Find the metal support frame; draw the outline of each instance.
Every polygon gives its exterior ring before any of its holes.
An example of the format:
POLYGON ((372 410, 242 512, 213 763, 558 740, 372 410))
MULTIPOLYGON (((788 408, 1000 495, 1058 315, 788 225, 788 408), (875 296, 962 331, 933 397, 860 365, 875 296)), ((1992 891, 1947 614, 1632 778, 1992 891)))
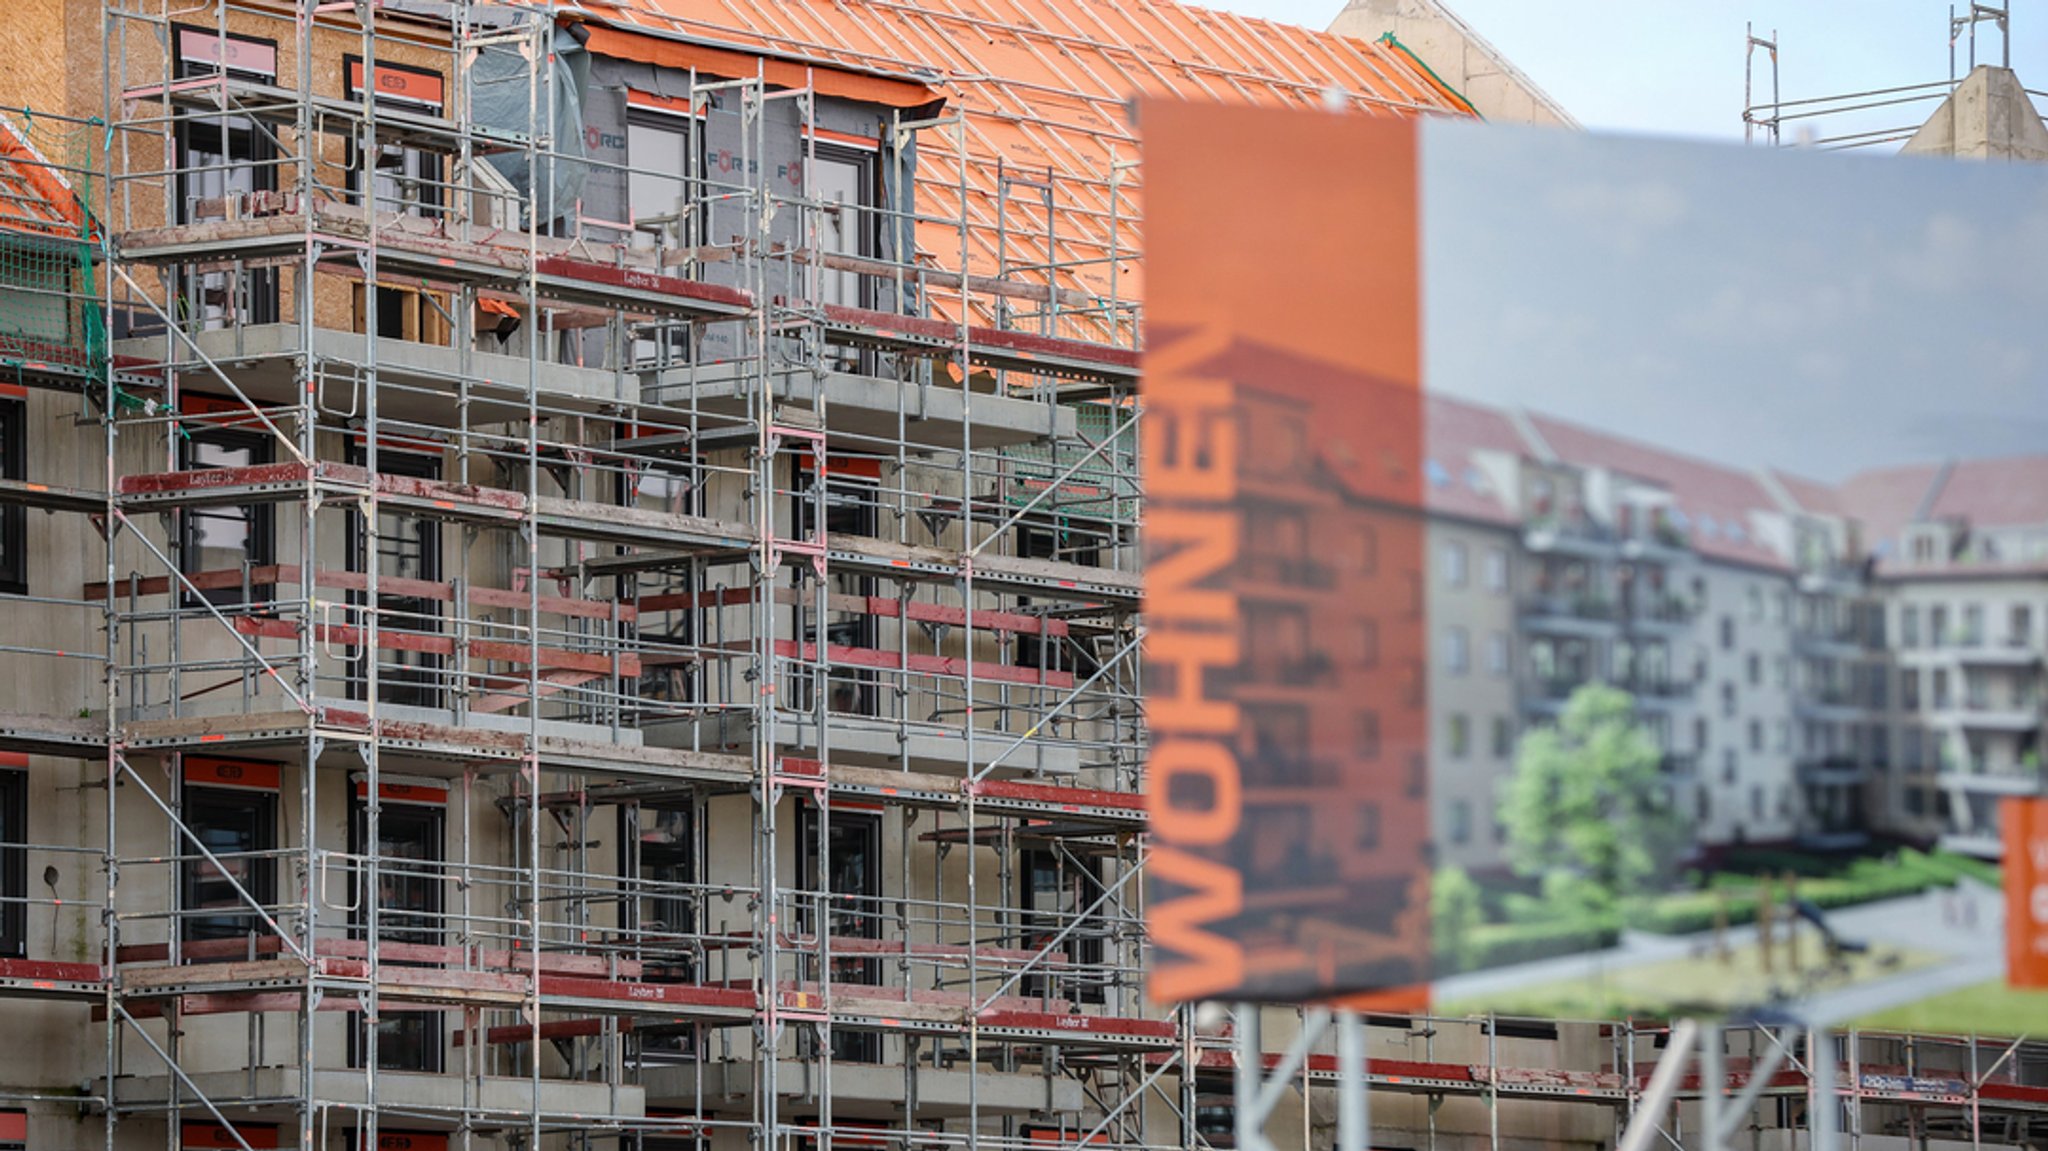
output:
MULTIPOLYGON (((1240 1003, 1235 1007, 1234 1114, 1237 1151, 1278 1151, 1265 1133, 1265 1125, 1308 1062, 1312 1050, 1334 1023, 1337 1034, 1338 1151, 1363 1151, 1370 1147, 1369 1064, 1363 1019, 1355 1010, 1315 1007, 1302 1012, 1299 1033, 1279 1055, 1269 1075, 1265 1065, 1262 1012, 1267 1009, 1263 1004, 1240 1003)), ((1306 1098, 1308 1089, 1304 1078, 1298 1088, 1306 1098)))
POLYGON ((1805 1074, 1809 1087, 1809 1128, 1814 1151, 1834 1151, 1840 1141, 1840 1093, 1835 1082, 1837 1064, 1832 1033, 1826 1028, 1783 1019, 1759 1020, 1745 1028, 1731 1029, 1725 1022, 1685 1019, 1673 1024, 1666 1047, 1641 1095, 1633 1100, 1633 1112, 1616 1146, 1616 1151, 1646 1151, 1663 1143, 1706 1151, 1738 1151, 1737 1139, 1778 1072, 1789 1063, 1805 1074), (1736 1085, 1726 1068, 1727 1036, 1739 1030, 1752 1030, 1768 1039, 1770 1045, 1736 1085), (1699 1105, 1699 1130, 1682 1141, 1667 1128, 1667 1115, 1687 1095, 1696 1095, 1699 1105), (1792 1051, 1803 1037, 1807 1056, 1802 1062, 1792 1051), (1696 1091, 1685 1090, 1689 1072, 1698 1085, 1696 1091))
POLYGON ((1948 22, 1949 70, 1951 82, 1958 80, 1956 52, 1957 41, 1967 33, 1967 71, 1974 71, 1977 65, 1977 29, 1979 24, 1988 22, 1996 26, 2001 38, 2001 67, 2011 69, 2010 0, 2004 0, 1996 5, 1972 1, 1965 12, 1959 14, 1956 5, 1950 5, 1948 22))

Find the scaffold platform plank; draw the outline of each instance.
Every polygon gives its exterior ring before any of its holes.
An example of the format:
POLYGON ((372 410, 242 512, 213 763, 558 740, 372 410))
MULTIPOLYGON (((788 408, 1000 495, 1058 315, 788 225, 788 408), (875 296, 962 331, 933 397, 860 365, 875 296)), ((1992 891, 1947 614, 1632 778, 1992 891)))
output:
MULTIPOLYGON (((835 593, 827 595, 825 605, 829 611, 868 615, 889 619, 907 619, 916 623, 944 627, 969 627, 978 630, 1063 638, 1072 633, 1068 620, 1013 611, 976 609, 971 613, 963 607, 883 596, 835 593)), ((670 593, 640 596, 634 604, 643 613, 752 605, 756 601, 751 590, 733 588, 691 593, 670 593)), ((792 588, 777 588, 773 599, 780 605, 811 604, 811 598, 792 588)))
MULTIPOLYGON (((314 713, 284 710, 129 720, 120 727, 120 744, 131 752, 228 751, 296 758, 310 737, 323 736, 345 743, 373 738, 386 752, 400 752, 420 764, 442 761, 453 771, 465 768, 511 769, 531 755, 546 769, 602 772, 617 776, 661 781, 735 786, 750 783, 754 774, 747 756, 647 745, 637 740, 586 739, 543 732, 537 745, 530 747, 526 732, 457 724, 382 717, 372 724, 367 714, 345 705, 318 707, 314 713)), ((61 727, 65 721, 26 717, 61 727)), ((105 737, 99 736, 97 753, 104 754, 105 737)), ((0 716, 0 740, 9 730, 0 716)))
POLYGON ((830 304, 821 308, 829 329, 842 342, 937 356, 951 356, 965 347, 970 364, 1050 376, 1131 384, 1136 383, 1140 355, 1135 349, 982 325, 963 326, 940 320, 830 304))
MULTIPOLYGON (((454 636, 389 627, 378 629, 375 646, 380 650, 409 652, 450 658, 462 651, 473 658, 534 667, 543 672, 565 671, 628 677, 640 675, 641 661, 637 655, 623 652, 581 651, 544 646, 535 651, 523 643, 474 639, 458 641, 454 636)), ((370 632, 367 627, 345 624, 309 624, 301 620, 239 616, 232 619, 233 630, 247 637, 299 641, 309 638, 323 645, 364 646, 370 632)))
POLYGON ((104 758, 109 744, 108 729, 104 719, 0 712, 0 748, 12 752, 75 758, 104 758))
POLYGON ((447 237, 441 221, 399 212, 379 213, 373 221, 361 206, 322 199, 308 207, 295 196, 269 193, 250 198, 240 218, 132 230, 115 236, 114 245, 122 260, 165 266, 302 257, 307 243, 349 252, 367 248, 374 236, 378 267, 449 287, 475 283, 506 285, 531 282, 540 298, 648 315, 684 318, 729 318, 747 314, 754 306, 753 296, 744 290, 676 276, 656 266, 634 262, 639 255, 622 246, 575 244, 547 238, 537 258, 530 250, 527 233, 478 228, 468 239, 447 237))
POLYGON ((106 988, 105 970, 96 964, 12 958, 0 959, 0 997, 23 998, 95 1000, 103 998, 106 988))
POLYGON ((44 510, 92 514, 105 512, 107 505, 107 493, 64 487, 16 479, 0 479, 0 503, 44 510))
MULTIPOLYGON (((453 583, 379 575, 379 593, 441 603, 465 602, 474 607, 526 611, 534 601, 526 591, 466 585, 459 596, 453 583)), ((542 613, 596 620, 635 621, 639 611, 635 605, 614 601, 541 594, 536 599, 542 613)), ((169 576, 139 577, 114 583, 116 597, 161 597, 183 584, 169 576)), ((333 590, 367 591, 369 580, 364 572, 322 567, 314 569, 314 587, 333 590)), ((251 565, 246 579, 251 586, 289 585, 301 583, 302 569, 294 564, 251 565)), ((244 579, 241 569, 187 573, 182 580, 201 590, 240 587, 244 579)), ((101 581, 84 583, 81 594, 88 600, 104 599, 108 585, 101 581)))
MULTIPOLYGON (((1071 689, 1075 683, 1074 673, 1006 664, 991 660, 977 660, 920 653, 903 653, 879 649, 827 643, 823 654, 825 664, 963 679, 971 674, 976 679, 1021 685, 1071 689)), ((800 646, 793 640, 777 640, 774 646, 775 655, 786 659, 810 662, 819 659, 818 645, 806 642, 800 646)))

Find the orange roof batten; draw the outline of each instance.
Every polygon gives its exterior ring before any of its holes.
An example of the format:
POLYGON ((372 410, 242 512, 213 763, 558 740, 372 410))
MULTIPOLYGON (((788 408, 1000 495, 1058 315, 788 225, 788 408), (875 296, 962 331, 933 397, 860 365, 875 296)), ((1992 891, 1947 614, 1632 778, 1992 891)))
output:
MULTIPOLYGON (((1133 310, 1143 299, 1141 171, 1135 167, 1137 133, 1127 119, 1128 102, 1140 95, 1244 105, 1324 109, 1335 92, 1359 115, 1471 115, 1469 108, 1406 53, 1386 44, 1159 0, 630 0, 608 0, 602 20, 666 36, 883 72, 926 71, 962 118, 962 128, 921 147, 915 173, 919 264, 1044 289, 1062 300, 1057 333, 1102 342, 1134 341, 1133 310), (1075 298, 1104 305, 1075 309, 1075 298)), ((957 321, 954 302, 934 299, 933 314, 957 321)), ((975 322, 995 322, 989 308, 977 301, 975 322)), ((1313 178, 1314 158, 1304 157, 1300 178, 1313 178)))
POLYGON ((5 189, 13 208, 0 219, 0 229, 31 233, 63 240, 88 240, 94 238, 86 210, 68 181, 16 128, 12 120, 0 114, 0 189, 5 189))
POLYGON ((828 62, 812 64, 699 43, 590 24, 585 46, 590 52, 612 58, 736 79, 759 77, 773 86, 789 88, 808 87, 821 94, 897 108, 922 108, 943 102, 944 95, 917 81, 844 70, 828 62))

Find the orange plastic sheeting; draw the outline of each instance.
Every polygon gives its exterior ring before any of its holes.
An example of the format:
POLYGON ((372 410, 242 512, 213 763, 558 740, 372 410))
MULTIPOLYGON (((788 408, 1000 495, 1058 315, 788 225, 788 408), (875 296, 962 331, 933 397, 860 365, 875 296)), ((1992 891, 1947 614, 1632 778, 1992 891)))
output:
POLYGON ((1216 999, 1370 1002, 1382 1010, 1425 1006, 1431 974, 1427 667, 1421 572, 1425 570, 1417 125, 1387 118, 1152 100, 1140 105, 1150 209, 1142 394, 1148 430, 1142 444, 1148 501, 1144 541, 1148 766, 1150 998, 1161 1003, 1216 999), (1375 635, 1380 658, 1299 679, 1310 628, 1341 643, 1375 635), (1315 179, 1269 179, 1300 157, 1317 157, 1315 179))
POLYGON ((2003 887, 2006 900, 2007 983, 2015 988, 2048 988, 2048 799, 2029 797, 2005 797, 1999 807, 2004 863, 2003 887))
POLYGON ((758 74, 770 85, 788 88, 809 87, 822 94, 897 108, 919 108, 939 102, 943 95, 915 81, 814 67, 798 61, 756 57, 747 53, 694 43, 650 37, 593 25, 586 46, 593 54, 730 78, 752 78, 758 74))
POLYGON ((0 115, 0 192, 6 206, 0 210, 0 231, 15 231, 71 240, 88 239, 85 209, 63 175, 17 132, 12 121, 0 115))
MULTIPOLYGON (((1136 133, 1126 107, 1133 95, 1168 96, 1221 103, 1321 108, 1338 88, 1354 109, 1371 115, 1466 114, 1403 54, 1385 45, 1161 0, 915 0, 632 0, 606 18, 656 30, 886 70, 929 71, 966 117, 964 154, 949 132, 926 132, 918 167, 919 247, 928 266, 958 271, 962 236, 954 220, 967 219, 967 272, 1068 292, 1060 335, 1129 344, 1128 320, 1120 331, 1076 296, 1133 305, 1142 299, 1136 133), (1039 189, 1004 179, 1052 184, 1050 212, 1039 189)), ((1322 181, 1327 156, 1290 154, 1262 172, 1220 148, 1208 158, 1217 177, 1239 172, 1264 184, 1322 181)), ((990 301, 981 300, 974 320, 994 323, 990 301)), ((949 301, 933 297, 944 319, 949 301)))

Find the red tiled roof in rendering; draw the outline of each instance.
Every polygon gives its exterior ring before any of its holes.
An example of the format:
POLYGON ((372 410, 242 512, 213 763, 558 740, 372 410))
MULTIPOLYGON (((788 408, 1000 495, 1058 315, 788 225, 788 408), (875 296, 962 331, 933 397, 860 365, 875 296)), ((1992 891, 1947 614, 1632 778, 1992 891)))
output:
MULTIPOLYGON (((964 141, 948 130, 925 133, 917 174, 920 213, 919 246, 925 263, 952 271, 961 263, 962 230, 944 220, 967 218, 966 271, 1042 285, 1048 277, 1073 296, 1132 304, 1141 299, 1135 133, 1127 120, 1131 97, 1153 93, 1220 102, 1323 107, 1335 88, 1357 109, 1368 114, 1470 114, 1470 106, 1395 47, 1161 0, 610 0, 581 0, 589 18, 624 28, 929 79, 964 116, 964 141), (1050 185, 1051 211, 1042 205, 1050 185)), ((1114 331, 1084 315, 1067 333, 1131 342, 1135 327, 1123 316, 1114 331)), ((1299 174, 1312 178, 1316 158, 1303 155, 1299 174)))
POLYGON ((1904 530, 1914 522, 1961 521, 1974 533, 1986 529, 2048 526, 2048 455, 1921 464, 1874 470, 1852 477, 1840 487, 1845 511, 1864 525, 1867 540, 1878 552, 1882 570, 1892 574, 1983 575, 2005 572, 2040 572, 2045 566, 2039 554, 2001 555, 1974 548, 1968 562, 1958 565, 1944 558, 1932 564, 1916 563, 1907 555, 1904 530))
POLYGON ((1845 511, 1863 525, 1865 542, 1875 547, 1882 541, 1892 541, 1895 548, 1904 528, 1916 518, 1942 468, 1939 464, 1924 463, 1866 471, 1846 480, 1838 489, 1845 511))
POLYGON ((1435 394, 1428 395, 1424 409, 1425 471, 1424 500, 1431 510, 1454 516, 1503 524, 1518 523, 1509 493, 1497 489, 1497 475, 1488 473, 1478 461, 1482 453, 1522 459, 1532 454, 1510 418, 1501 411, 1435 394))
POLYGON ((1755 513, 1775 510, 1777 505, 1761 481, 1754 474, 1531 412, 1530 421, 1563 461, 1578 466, 1603 468, 1667 488, 1682 515, 1694 550, 1705 557, 1781 569, 1788 560, 1757 537, 1755 513))
POLYGON ((1817 516, 1840 516, 1848 514, 1838 490, 1823 483, 1772 468, 1768 474, 1795 503, 1798 510, 1817 516))
POLYGON ((2048 525, 2048 455, 1990 459, 1958 460, 1949 470, 1927 513, 1933 518, 1961 517, 1977 527, 2048 525))

